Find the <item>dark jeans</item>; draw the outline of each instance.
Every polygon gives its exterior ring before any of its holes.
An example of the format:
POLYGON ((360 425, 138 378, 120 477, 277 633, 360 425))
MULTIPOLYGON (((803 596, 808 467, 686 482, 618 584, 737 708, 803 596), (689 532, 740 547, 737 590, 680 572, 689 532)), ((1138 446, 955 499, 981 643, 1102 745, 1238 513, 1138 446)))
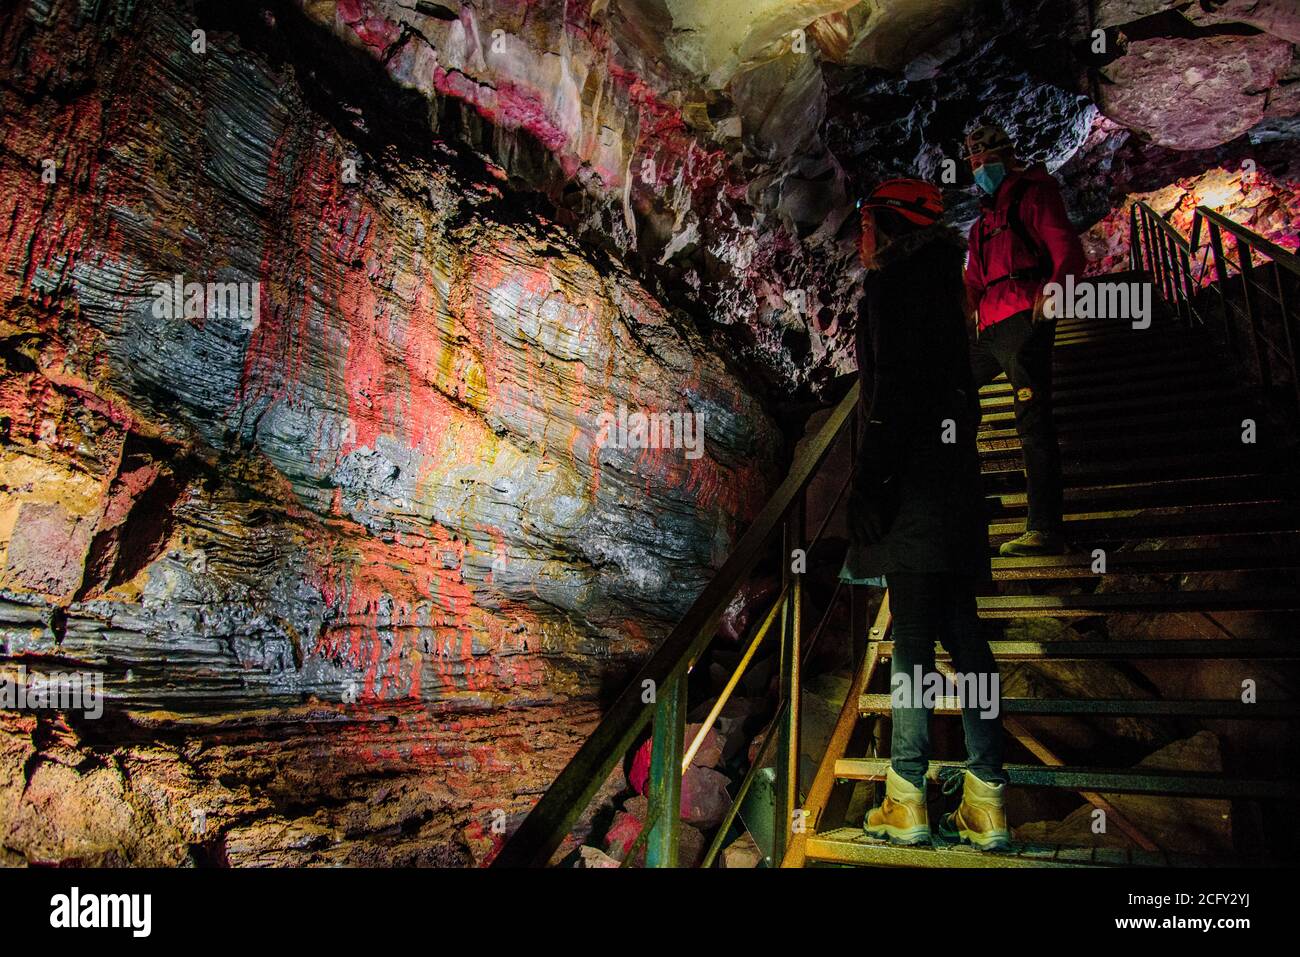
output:
POLYGON ((1012 387, 1016 428, 1021 440, 1027 484, 1028 511, 1027 530, 1057 532, 1061 531, 1063 486, 1061 459, 1052 410, 1052 351, 1055 333, 1055 321, 1033 323, 1027 312, 1006 318, 981 332, 971 354, 974 384, 977 389, 992 382, 999 372, 1005 373, 1012 387))
MULTIPOLYGON (((996 692, 991 700, 964 699, 962 715, 969 769, 983 781, 994 784, 1008 781, 1002 766, 1002 730, 997 679, 997 666, 987 641, 982 634, 976 609, 975 582, 972 578, 945 573, 897 573, 887 575, 893 620, 892 635, 894 646, 891 668, 891 689, 898 688, 898 675, 905 675, 912 686, 918 665, 923 676, 935 673, 935 641, 939 640, 951 656, 954 671, 961 675, 983 676, 976 686, 996 692)), ((896 773, 918 787, 923 786, 930 756, 930 709, 925 707, 900 707, 896 700, 892 709, 891 765, 896 773)))

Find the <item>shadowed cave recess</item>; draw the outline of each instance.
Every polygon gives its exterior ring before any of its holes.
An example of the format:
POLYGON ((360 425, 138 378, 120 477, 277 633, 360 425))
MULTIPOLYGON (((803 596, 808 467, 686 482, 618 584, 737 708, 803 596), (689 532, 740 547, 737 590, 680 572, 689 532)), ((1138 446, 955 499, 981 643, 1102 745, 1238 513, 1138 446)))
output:
MULTIPOLYGON (((85 669, 104 676, 104 714, 0 709, 0 865, 484 865, 601 719, 602 710, 705 586, 786 473, 797 442, 853 380, 860 267, 854 200, 886 176, 918 176, 944 185, 949 221, 968 227, 978 205, 960 141, 975 119, 992 117, 1057 178, 1095 275, 1126 267, 1130 203, 1143 199, 1186 234, 1195 207, 1207 205, 1291 251, 1300 246, 1300 11, 1287 0, 749 0, 275 0, 244 2, 18 0, 0 11, 0 661, 5 675, 85 669), (702 424, 697 449, 641 449, 600 441, 601 424, 628 412, 684 413, 702 424), (215 285, 247 297, 241 314, 208 314, 215 285)), ((1064 736, 1079 747, 1113 746, 1126 762, 1212 746, 1184 729, 1133 719, 1064 736)), ((574 854, 589 831, 601 862, 641 827, 619 767, 563 852, 574 854)), ((699 756, 717 763, 743 746, 733 712, 699 756)), ((1078 802, 1014 808, 1048 834, 1078 802)), ((687 781, 703 807, 725 797, 725 774, 687 781)), ((743 592, 723 624, 737 634, 764 594, 743 592)), ((1214 845, 1216 821, 1191 815, 1178 826, 1214 845)))

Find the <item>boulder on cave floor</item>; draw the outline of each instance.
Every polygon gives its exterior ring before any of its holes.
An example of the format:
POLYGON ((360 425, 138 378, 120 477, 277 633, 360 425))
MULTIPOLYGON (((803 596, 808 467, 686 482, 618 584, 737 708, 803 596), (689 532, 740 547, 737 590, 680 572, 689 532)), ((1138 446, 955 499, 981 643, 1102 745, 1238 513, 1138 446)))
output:
MULTIPOLYGON (((1112 806, 1145 836, 1163 850, 1209 855, 1225 855, 1233 852, 1230 802, 1221 800, 1135 795, 1107 794, 1112 806)), ((1036 842, 1091 847, 1129 848, 1134 846, 1132 840, 1110 820, 1099 834, 1094 829, 1097 819, 1093 805, 1084 804, 1060 821, 1036 821, 1014 826, 1014 836, 1018 842, 1036 842)), ((1179 771, 1218 771, 1223 768, 1218 739, 1211 731, 1201 731, 1191 737, 1173 743, 1153 753, 1136 766, 1143 769, 1179 771)))
MULTIPOLYGON (((624 809, 616 814, 615 819, 605 837, 605 851, 612 859, 621 862, 625 859, 643 828, 648 808, 646 797, 638 795, 628 800, 624 809)), ((703 832, 683 821, 678 827, 678 864, 682 867, 692 867, 697 865, 704 855, 707 845, 703 832)), ((638 850, 631 864, 640 867, 645 865, 645 848, 643 844, 638 850)))
POLYGON ((728 869, 757 868, 763 859, 763 854, 751 834, 746 831, 721 852, 721 866, 728 869))
POLYGON ((620 867, 620 861, 596 848, 582 845, 579 849, 579 859, 573 866, 586 869, 616 869, 620 867))

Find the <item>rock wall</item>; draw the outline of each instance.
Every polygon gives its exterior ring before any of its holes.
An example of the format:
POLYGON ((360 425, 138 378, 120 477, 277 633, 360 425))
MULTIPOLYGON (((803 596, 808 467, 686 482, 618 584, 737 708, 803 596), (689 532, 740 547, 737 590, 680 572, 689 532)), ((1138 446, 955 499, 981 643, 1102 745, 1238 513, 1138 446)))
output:
POLYGON ((844 342, 828 343, 808 327, 810 315, 849 317, 855 295, 852 237, 840 234, 852 211, 838 165, 819 139, 826 98, 814 42, 803 28, 825 13, 852 5, 842 0, 708 4, 667 0, 626 0, 617 4, 478 0, 472 3, 402 3, 385 0, 301 0, 308 17, 376 61, 393 81, 434 105, 444 125, 488 155, 513 178, 549 195, 566 226, 617 253, 665 300, 690 313, 703 328, 717 329, 727 351, 741 359, 770 391, 780 394, 792 386, 823 390, 832 375, 852 370, 851 350, 844 342))
MULTIPOLYGON (((1145 202, 1164 217, 1185 237, 1190 237, 1197 207, 1206 206, 1251 229, 1280 246, 1293 250, 1300 248, 1300 177, 1276 177, 1264 170, 1248 167, 1232 169, 1214 168, 1197 175, 1182 178, 1161 189, 1131 194, 1115 211, 1092 226, 1081 238, 1090 262, 1090 271, 1097 274, 1129 269, 1129 207, 1134 202, 1145 202)), ((1198 261, 1194 267, 1199 275, 1205 269, 1207 282, 1213 269, 1212 260, 1198 261)), ((1234 250, 1228 254, 1234 260, 1236 255, 1234 250)), ((1229 273, 1237 271, 1229 264, 1229 273)))
POLYGON ((0 649, 6 677, 57 666, 104 675, 112 707, 93 722, 0 711, 0 855, 5 861, 466 862, 483 859, 502 823, 526 808, 597 718, 600 697, 688 605, 784 469, 775 416, 795 434, 812 400, 831 396, 851 370, 858 281, 852 197, 885 175, 924 175, 943 181, 952 220, 970 220, 976 199, 959 151, 963 128, 983 114, 1005 123, 1027 157, 1055 169, 1099 271, 1124 264, 1129 198, 1150 195, 1175 218, 1214 196, 1280 242, 1295 232, 1299 77, 1293 4, 1260 0, 1206 4, 1145 0, 692 2, 688 0, 268 0, 254 5, 202 0, 24 0, 0 12, 0 649), (600 416, 640 410, 703 416, 702 453, 612 446, 600 416), (1245 159, 1259 170, 1247 189, 1239 180, 1245 159))
POLYGON ((0 222, 0 649, 8 676, 55 670, 101 673, 110 705, 100 720, 0 711, 0 855, 5 861, 463 863, 482 858, 502 821, 525 810, 592 727, 600 693, 682 613, 780 475, 781 437, 743 379, 607 253, 579 246, 546 215, 546 203, 508 187, 503 170, 438 135, 425 100, 398 91, 378 65, 283 6, 33 2, 0 14, 0 222), (704 426, 698 457, 688 449, 620 447, 601 431, 603 413, 690 413, 704 426))
POLYGON ((1182 177, 1251 157, 1280 176, 1300 132, 1296 18, 1289 0, 1238 0, 1210 5, 1166 0, 1023 0, 988 4, 961 0, 818 0, 696 3, 689 0, 628 0, 575 4, 557 0, 485 0, 407 3, 396 0, 299 0, 309 18, 378 62, 393 81, 433 104, 445 121, 516 178, 551 195, 568 227, 614 250, 661 297, 686 310, 750 368, 766 390, 826 398, 855 363, 851 340, 860 271, 854 252, 853 199, 883 177, 920 175, 943 184, 951 219, 960 226, 974 219, 977 195, 960 153, 964 129, 983 115, 1005 124, 1028 160, 1045 162, 1061 178, 1077 225, 1086 228, 1118 207, 1129 193, 1163 188, 1182 177))

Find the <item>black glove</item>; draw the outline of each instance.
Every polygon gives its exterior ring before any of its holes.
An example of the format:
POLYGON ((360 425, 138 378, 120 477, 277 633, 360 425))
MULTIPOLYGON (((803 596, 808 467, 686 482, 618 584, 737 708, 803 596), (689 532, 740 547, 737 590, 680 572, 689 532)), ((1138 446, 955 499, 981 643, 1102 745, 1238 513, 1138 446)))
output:
POLYGON ((860 488, 855 488, 849 502, 849 525, 855 540, 872 546, 882 540, 889 530, 894 517, 894 510, 891 506, 893 483, 890 479, 877 484, 873 483, 860 488))
POLYGON ((878 543, 890 530, 898 509, 898 484, 893 470, 897 452, 882 421, 870 420, 864 430, 849 503, 849 520, 850 530, 858 541, 870 544, 878 543))

